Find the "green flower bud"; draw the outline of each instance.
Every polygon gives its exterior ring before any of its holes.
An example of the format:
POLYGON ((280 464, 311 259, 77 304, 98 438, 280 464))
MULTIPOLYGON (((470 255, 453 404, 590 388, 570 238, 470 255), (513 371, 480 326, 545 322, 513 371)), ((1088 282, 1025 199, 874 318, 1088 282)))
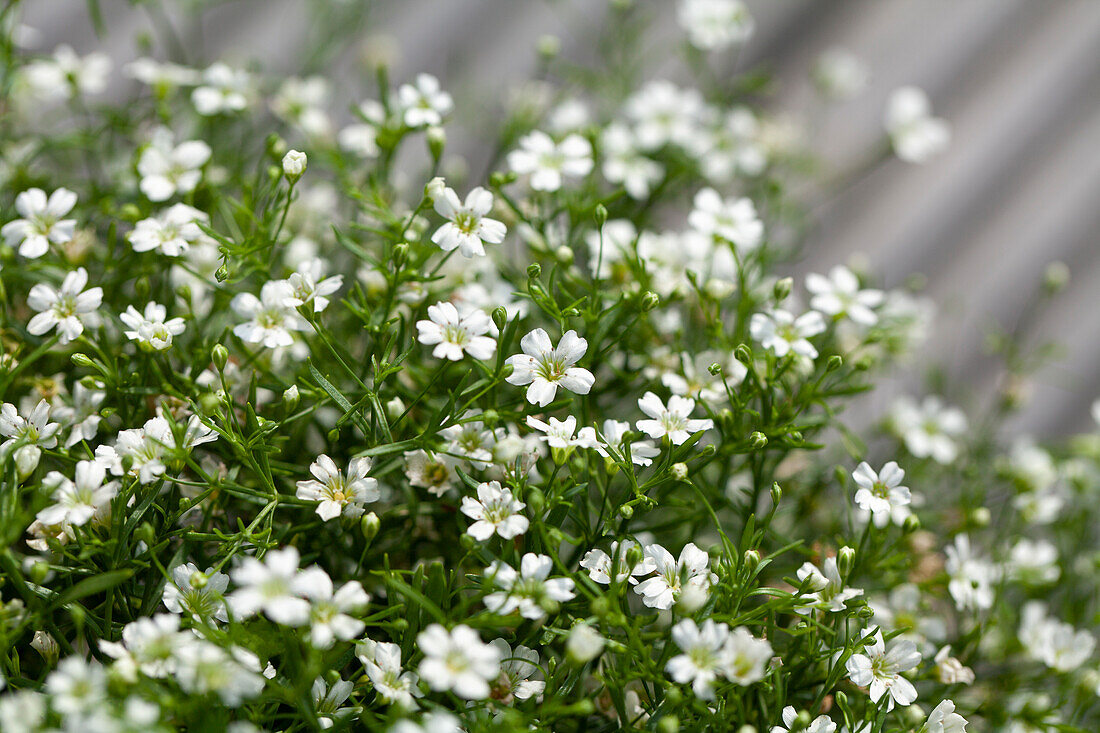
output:
POLYGON ((217 282, 224 282, 228 278, 229 274, 229 270, 227 265, 223 264, 216 270, 215 275, 217 282))
POLYGON ((224 345, 220 344, 216 344, 212 349, 211 355, 213 364, 218 371, 224 371, 229 355, 228 351, 224 345))
POLYGON ((1070 278, 1070 269, 1064 262, 1058 261, 1054 261, 1049 264, 1044 273, 1043 287, 1049 294, 1055 294, 1061 291, 1068 285, 1070 278))
POLYGON ((527 268, 527 275, 529 279, 533 280, 537 280, 541 275, 541 266, 537 263, 531 263, 527 268))
POLYGON ((752 448, 758 450, 764 448, 768 443, 768 437, 761 432, 755 430, 749 437, 750 445, 752 448))
POLYGON ((753 361, 753 358, 751 350, 747 344, 739 344, 734 351, 735 358, 741 363, 747 366, 751 365, 753 361))
POLYGON ((825 368, 827 372, 831 372, 840 368, 843 364, 843 358, 839 355, 832 355, 827 360, 825 368))
POLYGON ((403 414, 406 408, 405 403, 398 397, 396 396, 387 401, 384 407, 387 415, 392 420, 396 420, 403 414))
POLYGON ((652 311, 660 305, 660 296, 656 293, 652 291, 646 291, 642 296, 641 301, 642 311, 647 312, 652 311))
POLYGON ((671 466, 671 473, 674 479, 682 481, 687 478, 689 471, 688 466, 682 462, 677 462, 671 466))
POLYGON ((602 228, 607 220, 608 216, 608 212, 605 206, 602 204, 597 204, 594 210, 594 217, 597 228, 602 228))
POLYGON ((921 526, 919 518, 914 514, 910 514, 904 521, 903 526, 903 530, 907 535, 917 531, 921 526))
POLYGON ((368 512, 361 517, 360 522, 360 530, 368 546, 378 534, 380 527, 380 520, 376 513, 372 512, 368 512))
POLYGON ((70 359, 74 365, 89 368, 95 368, 95 362, 90 357, 83 353, 78 352, 71 355, 70 359))
POLYGON ((677 733, 680 729, 680 723, 678 717, 671 715, 667 715, 660 718, 658 722, 657 729, 659 733, 677 733))
POLYGON ((536 47, 539 55, 546 59, 551 59, 555 57, 560 53, 562 44, 560 38, 554 35, 549 34, 545 34, 538 39, 536 47))
POLYGON ((532 513, 536 516, 541 514, 545 507, 545 496, 541 489, 533 487, 528 490, 526 497, 526 502, 532 513))
POLYGON ((515 181, 518 177, 514 172, 495 172, 490 175, 489 181, 491 187, 500 188, 515 181))
POLYGON ((409 246, 407 242, 400 242, 393 246, 391 257, 395 270, 400 270, 407 261, 409 246))
POLYGON ((840 548, 837 555, 837 566, 842 578, 846 578, 850 573, 852 569, 856 555, 856 551, 851 547, 846 545, 840 548))
POLYGON ((491 315, 494 323, 500 331, 504 330, 508 321, 508 315, 506 310, 503 306, 499 306, 493 310, 491 315))
POLYGON ((619 507, 618 514, 624 519, 631 519, 634 514, 634 507, 628 504, 625 504, 619 507))
POLYGON ((721 364, 714 362, 708 367, 708 371, 711 375, 716 377, 722 374, 723 368, 721 364))
POLYGON ((793 280, 790 276, 777 280, 773 287, 773 294, 774 300, 778 303, 784 301, 791 293, 793 286, 793 280))
POLYGON ((665 702, 672 707, 679 706, 683 701, 683 694, 679 687, 671 684, 665 692, 665 702))
POLYGON ((782 490, 780 486, 777 482, 773 482, 771 489, 771 497, 773 505, 778 505, 781 499, 782 495, 782 490))

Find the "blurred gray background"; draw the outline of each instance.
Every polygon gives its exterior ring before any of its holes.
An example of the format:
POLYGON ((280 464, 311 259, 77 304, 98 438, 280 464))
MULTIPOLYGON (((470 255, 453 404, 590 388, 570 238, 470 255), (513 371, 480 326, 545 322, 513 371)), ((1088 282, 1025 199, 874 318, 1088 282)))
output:
MULTIPOLYGON (((820 271, 860 254, 887 286, 898 286, 915 272, 927 276, 926 292, 940 307, 932 339, 918 367, 941 363, 948 378, 947 398, 972 408, 988 402, 1000 382, 996 363, 983 349, 984 334, 993 323, 1010 331, 1019 324, 1049 262, 1063 260, 1072 272, 1070 284, 1026 329, 1031 344, 1054 338, 1066 346, 1061 359, 1038 374, 1017 426, 1041 438, 1091 429, 1088 407, 1100 392, 1100 0, 749 0, 758 30, 736 60, 738 70, 764 63, 779 76, 774 110, 805 110, 810 93, 807 71, 825 48, 842 45, 860 57, 873 70, 870 86, 858 98, 826 108, 816 119, 813 146, 837 170, 857 169, 881 137, 882 113, 888 92, 905 83, 925 88, 938 115, 950 121, 954 135, 949 152, 922 167, 891 160, 871 170, 818 207, 809 245, 793 274, 820 271)), ((609 15, 607 0, 398 0, 371 3, 371 22, 362 35, 389 34, 400 44, 391 78, 403 82, 422 70, 438 75, 460 106, 474 102, 463 90, 497 91, 528 76, 535 67, 534 44, 543 33, 561 37, 564 55, 587 57, 609 15)), ((318 30, 307 19, 319 3, 296 0, 238 0, 209 3, 201 29, 202 47, 179 49, 192 63, 220 58, 241 63, 257 58, 273 70, 300 75, 298 48, 307 34, 318 30)), ((143 30, 158 38, 159 4, 101 1, 105 35, 96 37, 86 5, 75 0, 35 0, 24 3, 24 22, 41 32, 37 50, 47 52, 64 41, 83 53, 100 49, 113 57, 116 70, 138 54, 134 39, 143 30)), ((361 48, 341 49, 335 86, 336 107, 359 100, 362 88, 345 89, 341 80, 352 76, 361 48)), ((637 0, 668 19, 665 32, 676 32, 672 0, 637 0)), ((899 374, 900 384, 913 390, 918 382, 899 374)), ((881 410, 889 395, 880 395, 870 409, 881 410)))

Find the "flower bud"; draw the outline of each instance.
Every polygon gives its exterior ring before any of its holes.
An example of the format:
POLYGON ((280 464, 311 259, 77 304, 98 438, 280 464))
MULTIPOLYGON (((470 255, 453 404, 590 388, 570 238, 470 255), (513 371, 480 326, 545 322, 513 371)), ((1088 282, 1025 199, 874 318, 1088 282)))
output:
POLYGON ((228 278, 229 274, 229 270, 227 265, 223 264, 216 270, 215 275, 217 282, 224 282, 228 278))
POLYGON ((282 157, 287 151, 287 145, 284 139, 276 133, 272 133, 266 138, 265 143, 268 153, 273 160, 282 157))
POLYGON ((709 365, 708 371, 711 375, 716 377, 722 374, 723 368, 720 363, 714 362, 709 365))
POLYGON ((515 181, 519 176, 513 172, 502 172, 498 171, 491 174, 489 179, 491 187, 500 188, 515 181))
POLYGON ((904 519, 903 530, 907 535, 917 531, 921 526, 919 518, 915 514, 911 514, 904 519))
POLYGON ((442 126, 434 125, 427 128, 426 137, 430 153, 433 161, 438 161, 441 157, 445 147, 447 139, 445 130, 442 126))
POLYGON ((991 520, 991 514, 989 508, 982 506, 984 507, 978 507, 972 510, 969 515, 970 522, 977 527, 984 527, 988 526, 991 520))
POLYGON ((28 572, 28 576, 33 583, 40 585, 45 582, 51 571, 48 563, 40 560, 35 560, 30 566, 28 572))
POLYGON ((209 578, 204 572, 196 570, 196 571, 192 573, 189 579, 189 582, 192 587, 198 589, 202 589, 207 585, 209 578))
POLYGON ((665 715, 660 718, 657 727, 658 733, 677 733, 680 729, 680 722, 678 717, 673 715, 665 715))
POLYGON ((665 691, 665 701, 669 706, 674 707, 680 705, 683 700, 683 694, 679 687, 672 685, 665 691))
POLYGON ((503 331, 507 325, 508 317, 506 309, 501 306, 499 306, 493 310, 491 315, 492 319, 498 330, 503 331))
POLYGON ((213 364, 218 371, 224 371, 229 356, 228 351, 224 345, 220 344, 216 344, 213 348, 211 354, 213 364))
POLYGON ((529 279, 533 280, 537 280, 541 275, 541 266, 537 263, 531 263, 527 268, 527 275, 529 279))
POLYGON ((566 642, 566 648, 567 658, 575 664, 581 665, 591 661, 600 655, 604 648, 606 640, 594 629, 586 623, 582 622, 572 627, 566 642))
POLYGON ((739 344, 734 351, 735 358, 741 363, 747 366, 752 364, 753 358, 750 348, 745 344, 739 344))
POLYGON ((757 550, 747 550, 744 555, 744 563, 750 574, 754 573, 758 567, 761 559, 760 554, 757 550))
POLYGON ((838 570, 842 578, 846 578, 850 573, 854 564, 856 553, 855 549, 849 546, 845 545, 838 550, 837 557, 837 564, 838 570))
POLYGON ((286 389, 283 394, 283 401, 286 408, 287 412, 293 412, 297 407, 300 401, 300 393, 296 384, 286 389))
POLYGON ((560 38, 554 35, 549 34, 545 34, 538 39, 536 47, 539 55, 546 59, 551 59, 555 57, 560 53, 562 44, 560 38))
POLYGON ((57 642, 51 634, 42 630, 37 630, 34 634, 33 638, 30 644, 43 658, 50 667, 56 662, 59 655, 59 647, 57 642))
POLYGON ((537 516, 542 512, 545 506, 545 496, 541 489, 534 487, 527 492, 525 499, 528 506, 533 514, 537 516))
POLYGON ((773 482, 771 489, 771 497, 773 505, 777 506, 781 500, 782 494, 782 490, 780 486, 777 482, 773 482))
POLYGON ((708 597, 707 590, 697 584, 687 583, 682 588, 677 604, 677 610, 686 615, 691 615, 698 611, 706 604, 708 597))
POLYGON ((404 265, 407 260, 409 247, 408 243, 404 242, 400 242, 393 246, 391 257, 395 270, 400 270, 404 265))
POLYGON ((80 352, 78 352, 71 355, 70 359, 74 365, 89 368, 95 368, 95 363, 91 358, 85 354, 80 352))
POLYGON ((444 178, 438 176, 431 179, 424 187, 424 196, 428 201, 433 202, 443 196, 446 186, 444 178))
POLYGON ((610 603, 606 596, 601 595, 593 599, 590 604, 590 608, 593 614, 597 617, 603 619, 610 613, 611 609, 610 603))
POLYGON ((677 462, 671 466, 671 473, 674 478, 681 481, 687 478, 689 471, 688 466, 682 462, 677 462))
POLYGON ((632 519, 634 512, 633 506, 629 504, 625 504, 619 507, 618 514, 624 519, 632 519))
POLYGON ((368 546, 378 534, 380 527, 380 520, 375 512, 367 512, 360 520, 360 530, 368 546))
POLYGON ((384 407, 387 415, 392 420, 397 420, 404 412, 406 407, 403 401, 397 395, 391 399, 387 401, 384 407))
POLYGON ((301 151, 291 150, 282 158, 282 163, 283 173, 289 182, 293 184, 301 177, 306 169, 307 163, 307 155, 301 151))
POLYGON ((724 299, 732 294, 736 289, 736 285, 730 281, 720 278, 710 278, 706 283, 704 289, 708 297, 716 301, 724 299))
POLYGON ((843 358, 839 355, 831 355, 827 361, 825 368, 827 372, 831 372, 840 368, 843 364, 843 358))
POLYGON ((786 277, 776 281, 773 287, 773 296, 776 302, 779 303, 785 300, 791 293, 793 286, 793 279, 790 277, 786 277))
POLYGON ((642 295, 641 302, 642 311, 647 312, 652 311, 660 305, 660 298, 658 294, 652 291, 647 291, 642 295))
POLYGON ((1043 285, 1049 294, 1055 294, 1064 289, 1069 282, 1070 278, 1070 270, 1064 262, 1058 261, 1054 261, 1049 264, 1044 273, 1044 278, 1043 285))
POLYGON ((18 477, 21 481, 29 477, 35 470, 39 463, 41 455, 41 449, 36 445, 24 445, 15 451, 14 456, 14 460, 17 471, 18 477))
POLYGON ((764 448, 768 443, 768 437, 761 432, 755 430, 749 437, 750 445, 752 448, 758 450, 764 448))
POLYGON ((738 729, 737 733, 758 733, 757 728, 751 725, 747 724, 742 726, 738 729))

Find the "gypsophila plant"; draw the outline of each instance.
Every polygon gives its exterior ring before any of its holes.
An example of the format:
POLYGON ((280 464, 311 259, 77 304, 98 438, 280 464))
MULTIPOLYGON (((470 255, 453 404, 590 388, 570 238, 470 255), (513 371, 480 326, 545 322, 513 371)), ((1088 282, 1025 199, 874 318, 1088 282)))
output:
MULTIPOLYGON (((677 0, 675 34, 648 31, 657 3, 615 1, 588 63, 565 58, 552 37, 535 48, 540 80, 503 95, 496 82, 454 97, 432 74, 391 80, 386 41, 367 41, 362 68, 336 85, 325 66, 370 27, 370 3, 320 4, 298 77, 201 57, 179 28, 117 72, 98 52, 32 49, 16 2, 0 9, 0 266, 0 731, 394 731, 652 730, 837 733, 1100 730, 1100 673, 1095 646, 1100 593, 1100 430, 1057 444, 1006 434, 1003 427, 1050 348, 1024 348, 1023 333, 991 333, 1007 385, 991 407, 940 379, 866 421, 846 423, 843 411, 930 336, 931 306, 915 292, 879 288, 872 274, 842 265, 795 281, 793 273, 815 201, 847 181, 817 167, 796 124, 813 110, 769 112, 769 74, 729 69, 756 24, 740 0, 677 0), (677 64, 691 85, 652 76, 655 48, 677 64), (458 121, 477 132, 473 150, 453 149, 447 130, 458 121)), ((920 89, 902 87, 887 101, 879 163, 920 163, 945 152, 951 132, 920 89)), ((836 104, 864 89, 870 72, 849 52, 831 48, 811 70, 821 104, 836 104)), ((1039 300, 1059 289, 1052 269, 1039 300)), ((201 16, 203 2, 174 9, 201 16)))

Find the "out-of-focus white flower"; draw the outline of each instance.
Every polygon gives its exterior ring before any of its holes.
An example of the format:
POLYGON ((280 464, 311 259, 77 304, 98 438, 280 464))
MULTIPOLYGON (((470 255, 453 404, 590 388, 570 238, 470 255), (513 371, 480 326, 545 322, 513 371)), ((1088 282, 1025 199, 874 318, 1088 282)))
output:
POLYGON ((681 26, 687 31, 689 40, 693 46, 702 50, 720 50, 737 43, 743 43, 751 37, 755 29, 755 23, 745 3, 740 0, 681 0, 678 17, 681 26))
POLYGON ((459 697, 470 700, 480 700, 489 696, 490 688, 489 682, 500 674, 500 650, 481 641, 476 631, 465 625, 458 625, 449 632, 440 624, 432 624, 418 635, 417 644, 424 657, 419 666, 419 676, 435 691, 451 690, 459 697))
POLYGON ((293 344, 292 331, 305 330, 309 325, 287 303, 294 295, 293 288, 287 280, 265 282, 259 298, 250 293, 238 293, 231 302, 231 307, 240 316, 250 320, 234 327, 234 334, 248 343, 260 344, 268 348, 286 347, 293 344))
POLYGON ((205 117, 219 114, 240 112, 248 106, 252 83, 250 75, 246 71, 232 68, 221 62, 215 62, 202 73, 202 84, 192 91, 191 100, 197 112, 205 117))
POLYGON ((664 176, 664 166, 643 154, 635 136, 627 126, 620 122, 613 122, 604 128, 600 138, 600 154, 603 161, 601 169, 604 177, 611 183, 621 184, 629 196, 637 200, 644 200, 664 176))
POLYGON ((866 64, 849 50, 841 47, 830 47, 818 59, 814 68, 814 79, 818 87, 825 96, 832 99, 846 99, 855 96, 867 87, 870 77, 870 72, 866 64))
POLYGON ((191 245, 203 238, 204 234, 198 223, 206 223, 208 218, 205 213, 185 204, 180 203, 172 206, 158 215, 140 220, 126 237, 135 251, 140 252, 158 250, 165 255, 174 257, 187 253, 191 245))
POLYGON ((397 90, 397 101, 405 126, 412 128, 440 125, 445 117, 453 110, 454 105, 451 95, 441 89, 438 79, 432 75, 422 73, 417 76, 414 84, 404 84, 397 90))
POLYGON ((968 535, 960 534, 955 537, 954 543, 945 548, 946 558, 945 569, 950 577, 948 588, 959 610, 983 610, 991 607, 994 599, 994 585, 1000 576, 999 570, 987 560, 973 555, 968 535))
POLYGON ((908 451, 918 458, 931 458, 942 465, 952 463, 958 455, 958 441, 968 428, 965 414, 958 408, 944 405, 938 397, 928 396, 919 404, 911 398, 903 397, 895 402, 890 415, 890 427, 903 441, 908 451))
POLYGON ((27 328, 32 335, 42 335, 53 329, 57 329, 60 344, 67 344, 82 334, 86 326, 94 326, 99 324, 98 310, 102 302, 103 291, 101 287, 86 288, 88 281, 87 271, 82 266, 66 275, 59 289, 40 283, 33 285, 27 299, 27 305, 37 313, 29 322, 27 328))
POLYGON ((1078 668, 1090 658, 1096 646, 1095 636, 1085 630, 1076 630, 1073 626, 1048 616, 1045 604, 1038 601, 1030 601, 1023 606, 1019 631, 1020 640, 1029 655, 1052 669, 1062 672, 1068 672, 1078 668))
POLYGON ((385 702, 408 709, 413 707, 415 703, 414 698, 422 696, 418 683, 419 677, 413 672, 402 669, 400 646, 390 642, 378 642, 368 639, 356 646, 356 654, 363 664, 372 685, 385 702))
POLYGON ((153 134, 150 144, 142 152, 136 166, 141 179, 139 188, 151 202, 164 202, 177 193, 187 193, 193 190, 202 178, 201 168, 211 158, 211 147, 201 140, 189 140, 175 146, 172 131, 160 126, 153 134))
POLYGON ((813 295, 810 304, 811 308, 830 316, 847 318, 860 326, 874 326, 878 321, 878 316, 875 311, 884 301, 885 295, 882 291, 873 289, 860 289, 859 279, 847 268, 839 265, 832 268, 827 277, 816 273, 809 274, 806 278, 806 287, 813 295))
POLYGON ((932 116, 930 101, 923 90, 912 86, 906 86, 893 91, 888 100, 884 123, 886 130, 890 137, 895 152, 902 161, 913 163, 924 163, 947 148, 951 137, 951 128, 945 120, 932 116))
POLYGON ((772 350, 776 357, 781 358, 792 352, 808 359, 817 359, 818 352, 809 339, 825 331, 826 325, 821 313, 812 309, 796 317, 788 311, 778 307, 769 312, 753 314, 750 323, 750 335, 766 349, 772 350))
POLYGON ((688 218, 688 224, 701 234, 731 243, 741 252, 752 251, 759 246, 764 234, 764 225, 758 217, 753 203, 749 198, 723 199, 713 188, 703 188, 695 196, 693 202, 694 207, 688 218))
POLYGON ((656 575, 640 582, 634 589, 647 607, 668 610, 678 599, 685 584, 694 584, 705 590, 709 590, 710 586, 717 581, 717 576, 709 570, 709 556, 692 542, 684 546, 678 558, 674 558, 665 548, 655 544, 645 546, 644 551, 653 563, 653 569, 656 575))
POLYGON ((593 166, 591 143, 578 134, 571 134, 559 143, 555 143, 551 137, 542 131, 535 130, 519 139, 519 148, 507 154, 507 163, 516 174, 529 176, 529 185, 534 191, 553 192, 559 190, 566 178, 578 179, 588 175, 593 166))
POLYGON ((487 609, 495 613, 506 615, 518 610, 522 617, 535 620, 547 614, 547 606, 570 600, 575 596, 573 591, 574 583, 571 578, 549 578, 553 563, 549 556, 526 552, 521 559, 519 571, 500 561, 495 561, 486 569, 485 576, 499 590, 485 596, 484 601, 487 609))
POLYGON ((959 660, 951 655, 951 646, 944 646, 936 653, 934 660, 936 667, 936 675, 940 682, 947 685, 960 684, 968 685, 974 683, 975 675, 972 669, 963 665, 959 660))
POLYGON ((929 714, 925 726, 926 733, 965 733, 968 721, 956 712, 954 703, 950 700, 942 700, 929 714))
POLYGON ((671 639, 683 653, 671 658, 666 665, 666 670, 674 681, 681 684, 691 683, 693 691, 697 697, 706 700, 714 699, 713 683, 725 672, 728 665, 728 646, 730 635, 728 625, 707 619, 700 628, 692 619, 683 619, 671 629, 671 639))

